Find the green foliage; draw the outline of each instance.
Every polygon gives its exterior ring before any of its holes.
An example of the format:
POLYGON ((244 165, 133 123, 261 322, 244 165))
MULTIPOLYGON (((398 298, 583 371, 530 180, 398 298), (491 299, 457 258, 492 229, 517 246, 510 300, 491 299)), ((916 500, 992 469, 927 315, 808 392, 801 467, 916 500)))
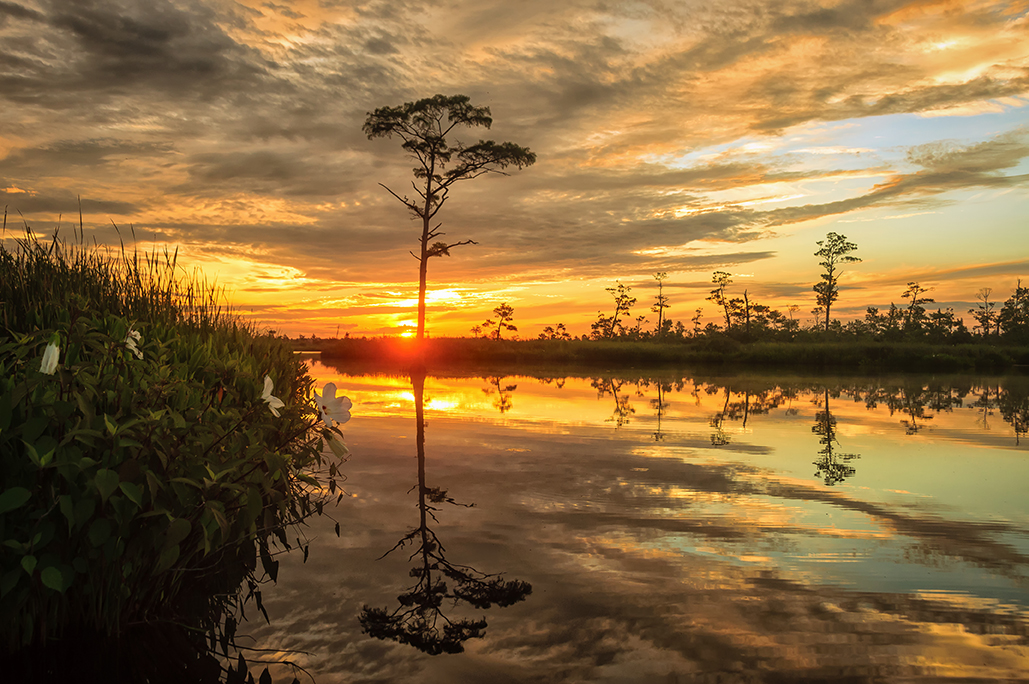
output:
POLYGON ((177 279, 173 260, 110 259, 97 251, 67 246, 56 239, 47 247, 28 237, 15 255, 0 247, 0 279, 5 310, 0 343, 0 529, 0 650, 13 651, 80 631, 117 637, 131 624, 170 622, 191 625, 227 647, 227 615, 244 604, 244 590, 258 599, 262 574, 275 579, 277 550, 289 548, 290 529, 323 508, 326 498, 312 473, 323 466, 329 492, 336 492, 337 462, 323 464, 322 443, 339 435, 320 424, 305 367, 282 341, 259 335, 214 304, 217 296, 198 282, 177 279), (59 361, 53 375, 39 370, 44 349, 55 333, 59 339, 59 361), (275 395, 286 403, 276 418, 264 393, 264 376, 271 376, 275 395), (137 353, 130 347, 130 330, 140 332, 137 353))

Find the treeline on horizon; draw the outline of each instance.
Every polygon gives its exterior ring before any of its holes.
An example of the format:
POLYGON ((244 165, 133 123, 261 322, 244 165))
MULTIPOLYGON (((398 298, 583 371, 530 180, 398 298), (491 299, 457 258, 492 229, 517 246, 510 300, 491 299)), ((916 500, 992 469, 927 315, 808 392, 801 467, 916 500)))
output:
POLYGON ((589 333, 576 337, 567 332, 564 325, 546 326, 536 339, 519 339, 503 335, 517 332, 513 307, 503 304, 494 309, 494 317, 473 329, 474 338, 428 337, 422 341, 391 337, 300 338, 293 341, 295 350, 319 350, 327 359, 345 359, 373 364, 405 365, 418 353, 436 367, 502 365, 636 366, 698 364, 729 364, 745 366, 793 366, 928 371, 999 370, 1029 363, 1029 289, 1018 283, 1013 294, 999 307, 990 298, 990 290, 980 290, 979 305, 970 311, 975 322, 971 330, 952 309, 927 310, 929 291, 912 281, 905 292, 906 306, 891 305, 885 312, 869 306, 864 317, 844 323, 834 318, 803 327, 797 319, 743 296, 734 298, 725 294, 732 280, 723 272, 715 272, 712 298, 724 313, 724 324, 700 324, 701 310, 697 310, 690 327, 663 317, 669 301, 659 291, 653 307, 661 323, 649 327, 646 316, 631 317, 636 300, 630 293, 631 288, 618 283, 608 290, 615 301, 612 315, 600 312, 589 333))
MULTIPOLYGON (((734 294, 732 274, 716 270, 712 275, 713 288, 706 300, 717 306, 719 321, 703 323, 704 310, 697 307, 688 324, 665 315, 672 303, 662 291, 667 272, 654 274, 659 290, 648 310, 658 316, 655 324, 645 315, 633 314, 639 300, 631 294, 632 288, 618 281, 606 290, 614 299, 607 311, 599 311, 588 332, 577 337, 569 332, 564 322, 545 326, 536 339, 550 341, 600 341, 686 343, 732 342, 743 344, 765 342, 787 343, 864 342, 920 343, 938 345, 1000 344, 1004 346, 1029 346, 1029 289, 1017 281, 1013 293, 1003 302, 992 299, 994 288, 981 288, 974 294, 978 304, 967 311, 972 325, 950 307, 932 309, 931 288, 911 280, 900 295, 903 304, 892 303, 884 310, 868 305, 863 317, 844 322, 831 316, 832 307, 840 297, 839 283, 843 264, 861 261, 852 254, 858 247, 842 235, 830 232, 814 254, 822 258, 820 280, 812 288, 816 296, 812 322, 805 326, 795 315, 801 307, 790 304, 785 313, 752 299, 747 289, 734 294)), ((518 340, 514 307, 505 302, 493 309, 493 316, 470 330, 474 337, 500 342, 506 339, 518 340)), ((327 341, 311 336, 310 343, 321 349, 327 341)), ((307 341, 301 334, 297 342, 307 341)))
POLYGON ((638 301, 629 287, 618 282, 606 290, 614 299, 610 314, 600 310, 588 333, 575 338, 562 323, 546 326, 536 339, 523 340, 504 336, 517 333, 514 307, 504 302, 493 310, 493 317, 472 328, 473 338, 427 338, 420 343, 392 338, 297 339, 293 347, 321 351, 326 357, 401 364, 413 358, 416 348, 426 360, 441 366, 490 364, 643 365, 726 363, 745 365, 791 365, 922 370, 995 370, 1029 363, 1029 289, 1017 282, 1014 292, 1001 304, 991 299, 992 288, 982 288, 975 294, 979 304, 968 310, 973 322, 971 329, 952 308, 930 310, 930 289, 912 280, 901 295, 904 305, 891 304, 885 312, 869 305, 863 318, 844 322, 831 317, 832 306, 839 298, 840 265, 860 260, 850 254, 857 247, 840 235, 830 232, 815 254, 823 257, 821 280, 815 287, 814 323, 804 326, 794 316, 799 307, 791 305, 785 313, 753 300, 746 289, 734 296, 730 273, 714 271, 709 299, 720 309, 722 321, 702 324, 703 309, 697 308, 688 326, 665 316, 671 302, 662 292, 666 273, 655 273, 659 288, 649 311, 657 314, 657 324, 632 312, 638 301))

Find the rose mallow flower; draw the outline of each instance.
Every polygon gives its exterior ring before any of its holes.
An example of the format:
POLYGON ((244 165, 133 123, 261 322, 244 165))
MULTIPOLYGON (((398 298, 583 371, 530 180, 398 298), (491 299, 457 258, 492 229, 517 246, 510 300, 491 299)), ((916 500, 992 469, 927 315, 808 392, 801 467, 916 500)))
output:
POLYGON ((273 382, 270 376, 266 375, 264 381, 264 389, 262 395, 262 399, 267 402, 272 413, 276 417, 280 416, 278 409, 284 407, 284 402, 271 394, 273 387, 273 382))
POLYGON ((57 368, 60 352, 58 336, 55 334, 51 339, 45 349, 40 367, 41 372, 47 374, 53 374, 57 368))
POLYGON ((143 358, 142 352, 137 345, 142 342, 142 337, 140 333, 134 329, 130 329, 124 341, 125 346, 139 359, 143 358))
POLYGON ((342 424, 348 422, 351 416, 350 411, 353 402, 347 397, 335 397, 337 389, 334 383, 326 383, 320 396, 316 391, 314 394, 322 420, 331 428, 337 423, 342 424))

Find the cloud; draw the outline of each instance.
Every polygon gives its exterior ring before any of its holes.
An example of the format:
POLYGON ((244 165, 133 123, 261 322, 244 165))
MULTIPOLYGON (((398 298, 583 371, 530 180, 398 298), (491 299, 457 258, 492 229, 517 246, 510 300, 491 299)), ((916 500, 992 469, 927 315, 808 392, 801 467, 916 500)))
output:
POLYGON ((417 228, 377 183, 405 192, 413 166, 396 141, 367 140, 360 128, 367 111, 437 93, 465 93, 493 110, 494 128, 461 133, 468 142, 484 137, 526 145, 539 155, 537 164, 520 172, 461 185, 441 215, 447 237, 481 243, 430 265, 438 276, 481 283, 553 273, 588 278, 662 270, 711 269, 744 253, 774 261, 774 250, 742 244, 877 207, 949 211, 946 203, 965 188, 1024 188, 1025 133, 1004 122, 958 129, 910 143, 906 156, 872 138, 848 138, 847 126, 857 120, 895 121, 885 114, 938 112, 990 104, 988 116, 1003 117, 1029 89, 1029 68, 1019 43, 1020 20, 977 4, 946 12, 936 5, 850 2, 833 7, 803 0, 770 7, 741 0, 706 6, 663 3, 542 2, 456 1, 443 9, 431 2, 235 2, 97 0, 0 2, 0 98, 7 116, 0 137, 0 178, 27 193, 17 201, 44 222, 77 195, 110 201, 112 216, 193 244, 216 238, 235 255, 275 253, 284 266, 327 277, 345 261, 348 274, 409 282, 407 255, 417 228), (699 240, 742 245, 702 258, 688 249, 699 240), (845 159, 811 150, 863 150, 845 159))

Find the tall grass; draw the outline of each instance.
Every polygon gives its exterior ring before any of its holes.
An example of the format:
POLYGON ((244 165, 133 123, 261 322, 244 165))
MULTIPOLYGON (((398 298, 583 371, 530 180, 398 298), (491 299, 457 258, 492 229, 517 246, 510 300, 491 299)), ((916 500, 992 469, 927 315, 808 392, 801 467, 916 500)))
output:
POLYGON ((25 236, 15 239, 16 251, 0 247, 0 300, 3 304, 1 323, 7 331, 53 328, 61 318, 61 305, 86 306, 99 311, 115 312, 142 323, 174 323, 199 332, 251 330, 252 325, 233 315, 228 306, 224 290, 209 285, 197 269, 190 273, 178 266, 178 250, 159 249, 141 253, 135 247, 129 252, 122 241, 118 250, 85 242, 83 231, 76 232, 77 241, 68 244, 57 231, 47 240, 41 240, 26 226, 25 236))

